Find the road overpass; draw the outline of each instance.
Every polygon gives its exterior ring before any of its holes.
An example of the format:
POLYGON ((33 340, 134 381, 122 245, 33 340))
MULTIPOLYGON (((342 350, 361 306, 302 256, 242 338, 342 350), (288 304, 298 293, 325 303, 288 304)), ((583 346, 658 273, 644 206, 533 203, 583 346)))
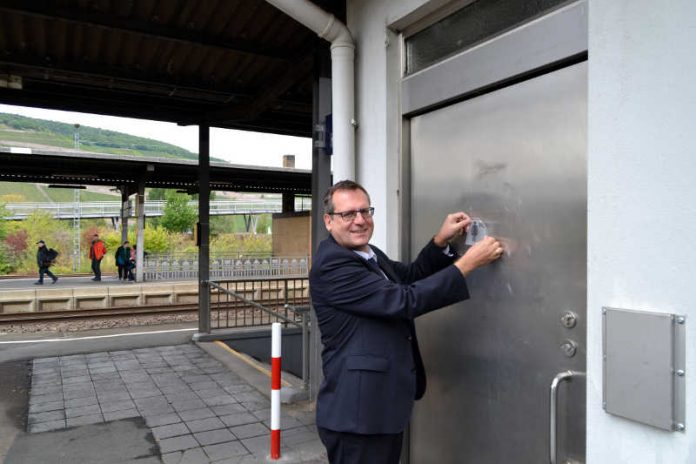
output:
MULTIPOLYGON (((9 203, 4 206, 9 211, 8 220, 24 220, 37 210, 45 211, 56 219, 95 218, 121 218, 122 204, 118 201, 100 201, 98 202, 71 202, 49 203, 45 202, 29 203, 9 203)), ((240 215, 251 216, 269 213, 278 213, 283 212, 283 201, 280 197, 271 199, 257 199, 219 200, 210 202, 210 215, 240 215)), ((153 200, 144 202, 144 214, 148 217, 162 216, 164 212, 166 201, 153 200)), ((307 211, 311 209, 311 199, 306 197, 294 197, 295 211, 307 211)), ((198 201, 192 201, 188 203, 192 208, 198 209, 198 201)), ((134 216, 134 208, 128 207, 129 216, 134 216)))

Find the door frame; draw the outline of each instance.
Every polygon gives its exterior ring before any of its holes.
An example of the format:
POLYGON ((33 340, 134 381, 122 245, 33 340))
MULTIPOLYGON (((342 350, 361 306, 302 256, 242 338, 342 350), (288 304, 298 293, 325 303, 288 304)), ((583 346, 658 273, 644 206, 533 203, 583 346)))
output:
MULTIPOLYGON (((580 0, 559 8, 549 13, 408 76, 403 76, 405 54, 404 33, 399 35, 400 55, 398 60, 392 56, 388 67, 392 73, 396 72, 394 67, 398 66, 401 76, 397 99, 400 117, 399 137, 399 219, 399 250, 401 258, 407 261, 412 259, 411 241, 411 118, 432 111, 522 82, 586 60, 588 56, 588 9, 587 0, 580 0)), ((410 464, 410 429, 406 428, 402 452, 402 463, 410 464)))
POLYGON ((402 70, 398 100, 401 118, 400 137, 400 218, 400 256, 406 260, 410 259, 410 181, 410 119, 415 116, 494 91, 582 61, 586 61, 588 56, 588 9, 587 0, 580 0, 527 23, 408 76, 403 76, 404 62, 404 34, 400 36, 401 58, 397 64, 402 70))

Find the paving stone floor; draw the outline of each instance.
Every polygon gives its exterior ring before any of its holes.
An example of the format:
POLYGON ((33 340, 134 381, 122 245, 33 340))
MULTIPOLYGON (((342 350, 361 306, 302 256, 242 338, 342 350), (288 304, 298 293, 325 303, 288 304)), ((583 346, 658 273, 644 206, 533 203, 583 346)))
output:
MULTIPOLYGON (((246 463, 265 462, 269 451, 270 403, 267 398, 221 363, 193 344, 35 359, 33 363, 27 432, 36 433, 136 417, 143 417, 160 449, 163 463, 246 463)), ((281 415, 283 462, 326 463, 325 453, 316 433, 313 413, 300 410, 291 410, 281 415)))

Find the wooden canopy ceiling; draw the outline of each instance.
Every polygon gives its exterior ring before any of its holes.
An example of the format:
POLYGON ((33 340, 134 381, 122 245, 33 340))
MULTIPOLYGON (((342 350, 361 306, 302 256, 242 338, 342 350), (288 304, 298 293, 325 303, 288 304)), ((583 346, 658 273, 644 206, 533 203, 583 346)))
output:
MULTIPOLYGON (((0 103, 168 121, 183 124, 207 123, 212 126, 310 137, 312 128, 312 87, 315 52, 321 47, 328 47, 315 34, 262 0, 0 0, 0 83, 4 80, 12 84, 0 88, 0 103)), ((317 4, 340 17, 344 16, 345 2, 338 0, 314 0, 317 4)))

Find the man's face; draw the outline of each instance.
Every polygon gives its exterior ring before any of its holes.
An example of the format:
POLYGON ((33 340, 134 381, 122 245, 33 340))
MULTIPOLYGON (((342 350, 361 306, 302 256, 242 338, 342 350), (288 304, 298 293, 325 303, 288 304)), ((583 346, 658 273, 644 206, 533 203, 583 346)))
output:
MULTIPOLYGON (((356 249, 362 251, 367 251, 368 247, 368 243, 373 233, 374 225, 372 217, 366 218, 360 213, 352 221, 344 220, 339 214, 331 215, 325 214, 324 217, 325 226, 337 243, 349 249, 356 249)), ((359 190, 339 190, 334 193, 332 199, 335 213, 351 211, 369 208, 370 204, 367 196, 363 191, 359 190)))

